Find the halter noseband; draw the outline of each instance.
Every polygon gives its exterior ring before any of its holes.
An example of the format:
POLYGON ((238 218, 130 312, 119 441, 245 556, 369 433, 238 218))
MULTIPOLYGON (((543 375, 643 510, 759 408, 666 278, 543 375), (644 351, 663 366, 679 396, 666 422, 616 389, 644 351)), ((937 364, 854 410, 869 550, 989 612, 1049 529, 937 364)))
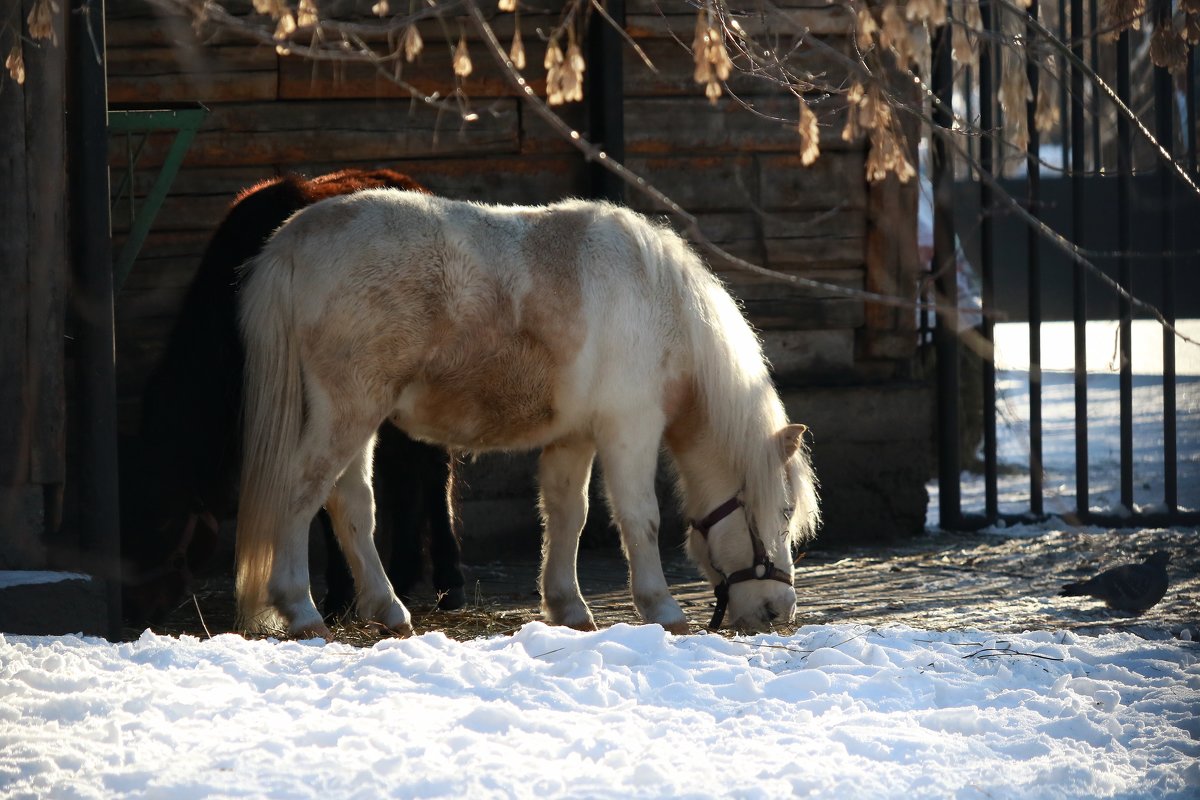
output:
MULTIPOLYGON (((747 519, 754 557, 754 561, 750 567, 725 575, 712 560, 711 551, 709 558, 715 570, 722 575, 723 580, 715 586, 716 607, 708 627, 709 630, 718 630, 723 620, 729 602, 729 588, 734 584, 751 580, 774 580, 792 585, 793 581, 787 574, 775 566, 767 556, 764 544, 755 530, 752 522, 747 514, 747 519)), ((740 498, 736 495, 723 503, 699 521, 693 521, 689 523, 707 542, 709 533, 712 527, 737 509, 745 506, 740 498)))

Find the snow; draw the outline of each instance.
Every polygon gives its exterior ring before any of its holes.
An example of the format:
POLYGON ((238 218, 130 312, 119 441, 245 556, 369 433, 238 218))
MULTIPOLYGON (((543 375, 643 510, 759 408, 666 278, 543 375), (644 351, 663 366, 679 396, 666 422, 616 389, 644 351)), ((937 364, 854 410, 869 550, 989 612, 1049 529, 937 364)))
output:
POLYGON ((79 573, 52 571, 0 570, 0 590, 19 586, 45 584, 75 580, 90 581, 92 577, 79 573))
POLYGON ((211 796, 332 797, 777 797, 804 794, 829 797, 1020 797, 1195 796, 1200 790, 1200 674, 1195 643, 1148 640, 1125 634, 1085 637, 1066 632, 1034 632, 998 637, 972 630, 935 633, 900 627, 810 626, 785 637, 672 636, 657 626, 619 625, 589 634, 534 623, 509 636, 459 643, 436 632, 363 649, 335 643, 252 641, 228 634, 204 641, 145 634, 135 642, 116 644, 89 638, 0 637, 0 791, 10 797, 211 796))
MULTIPOLYGON (((996 531, 972 556, 1011 564, 1027 596, 1005 595, 980 619, 950 608, 948 631, 889 624, 808 624, 789 634, 673 636, 657 626, 616 625, 590 634, 528 622, 513 635, 458 642, 436 631, 364 648, 334 643, 159 636, 147 630, 137 641, 112 643, 97 638, 0 636, 0 798, 207 797, 366 798, 391 797, 774 798, 794 795, 843 798, 980 797, 1031 798, 1200 798, 1200 630, 1196 630, 1195 576, 1180 576, 1172 591, 1181 615, 1172 629, 1147 625, 1143 636, 1103 630, 1103 611, 1085 611, 1078 600, 1053 598, 1053 579, 1039 559, 1079 551, 1074 543, 1092 535, 1114 554, 1126 532, 1080 530, 1055 519, 996 531), (1044 630, 999 633, 1001 615, 1029 605, 1048 608, 1044 630), (1095 634, 1064 629, 1079 615, 1100 626, 1095 634)), ((1071 381, 1046 380, 1048 506, 1072 510, 1071 381)), ((1002 505, 1018 508, 1029 479, 1022 452, 1022 372, 1002 374, 1002 458, 1016 469, 1002 488, 1002 505)), ((1095 502, 1113 506, 1111 450, 1116 424, 1111 376, 1098 375, 1091 382, 1095 502)), ((1180 388, 1180 496, 1195 506, 1200 495, 1200 405, 1194 380, 1180 388)), ((1137 437, 1139 502, 1151 503, 1160 488, 1152 410, 1137 437)), ((1194 546, 1197 531, 1128 532, 1128 539, 1164 541, 1178 554, 1194 546)), ((983 573, 959 569, 927 585, 926 594, 946 593, 983 573)), ((1153 410, 1156 380, 1135 388, 1136 408, 1153 410)), ((980 479, 966 476, 963 498, 983 500, 980 479)))

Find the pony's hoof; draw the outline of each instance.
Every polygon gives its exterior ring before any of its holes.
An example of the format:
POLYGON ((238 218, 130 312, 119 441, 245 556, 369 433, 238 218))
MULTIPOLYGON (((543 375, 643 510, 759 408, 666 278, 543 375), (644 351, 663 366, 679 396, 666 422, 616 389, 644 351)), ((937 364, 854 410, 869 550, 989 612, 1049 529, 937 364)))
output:
POLYGON ((304 625, 296 629, 289 629, 288 633, 289 637, 297 640, 318 638, 328 642, 333 641, 333 636, 329 628, 322 622, 304 625))
POLYGON ((436 606, 439 611, 452 611, 461 609, 467 604, 466 595, 463 587, 455 587, 439 593, 436 606))
POLYGON ((388 629, 395 637, 403 639, 412 637, 414 633, 414 629, 412 625, 408 623, 402 623, 397 625, 388 627, 388 629))
POLYGON ((580 631, 590 632, 599 630, 599 629, 595 622, 591 619, 567 625, 565 626, 569 628, 580 631))
POLYGON ((685 621, 678 621, 680 622, 667 623, 662 626, 667 632, 677 635, 689 635, 691 632, 690 625, 685 621))

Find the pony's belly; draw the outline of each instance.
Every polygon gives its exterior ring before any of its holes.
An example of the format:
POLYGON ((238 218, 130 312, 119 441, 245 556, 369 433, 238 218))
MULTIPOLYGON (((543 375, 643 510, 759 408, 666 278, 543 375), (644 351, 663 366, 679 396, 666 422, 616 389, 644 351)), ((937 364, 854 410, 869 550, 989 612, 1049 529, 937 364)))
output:
POLYGON ((528 449, 543 446, 561 437, 570 427, 562 414, 557 413, 551 397, 522 393, 519 387, 509 386, 475 387, 470 390, 460 386, 415 383, 405 386, 389 419, 392 423, 414 438, 448 447, 475 451, 528 449))

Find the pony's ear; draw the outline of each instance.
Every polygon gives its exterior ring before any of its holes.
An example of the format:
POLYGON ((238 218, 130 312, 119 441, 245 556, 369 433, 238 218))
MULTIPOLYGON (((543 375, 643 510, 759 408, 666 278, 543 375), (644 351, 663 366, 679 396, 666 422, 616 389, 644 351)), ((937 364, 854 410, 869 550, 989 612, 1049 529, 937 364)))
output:
POLYGON ((786 426, 777 433, 777 438, 780 444, 783 455, 785 461, 791 458, 796 452, 800 448, 803 436, 808 429, 806 425, 798 423, 794 423, 786 426))

